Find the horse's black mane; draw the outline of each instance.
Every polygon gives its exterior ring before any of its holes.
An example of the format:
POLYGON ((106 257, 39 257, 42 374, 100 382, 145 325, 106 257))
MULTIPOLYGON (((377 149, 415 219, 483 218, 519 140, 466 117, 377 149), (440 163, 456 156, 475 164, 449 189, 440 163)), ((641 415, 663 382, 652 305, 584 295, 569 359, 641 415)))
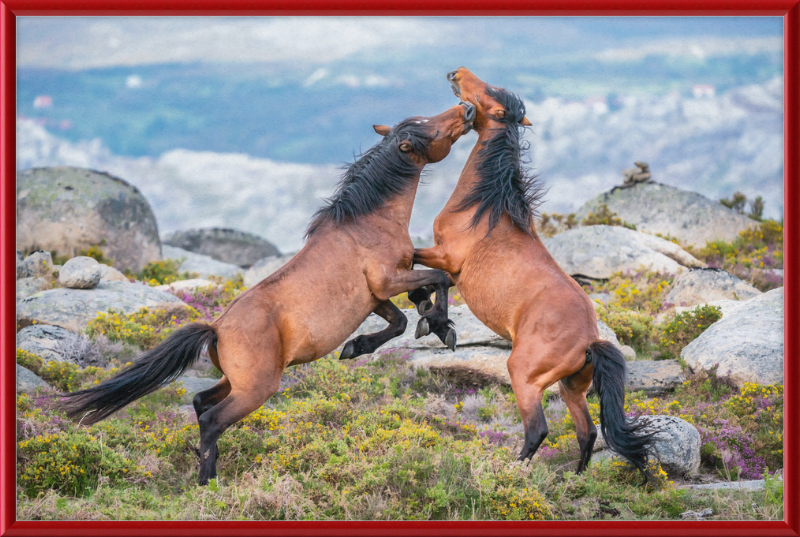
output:
POLYGON ((337 225, 370 213, 383 206, 388 199, 402 192, 419 173, 419 169, 410 156, 411 153, 424 155, 427 145, 435 138, 429 134, 430 128, 417 117, 404 120, 393 127, 391 131, 377 144, 356 158, 354 162, 347 166, 336 190, 323 207, 316 211, 306 232, 306 238, 310 237, 325 221, 332 221, 337 225), (412 145, 412 150, 405 154, 399 148, 399 143, 404 140, 409 140, 412 145))
POLYGON ((486 94, 496 100, 506 111, 506 117, 498 120, 504 123, 504 129, 485 144, 478 154, 480 159, 476 169, 480 180, 457 207, 458 212, 479 204, 471 222, 470 228, 476 228, 487 211, 489 216, 487 237, 497 224, 504 213, 508 214, 513 223, 529 234, 532 233, 534 216, 538 216, 537 208, 542 204, 546 191, 543 185, 524 165, 522 158, 531 145, 526 141, 520 141, 524 127, 519 123, 525 116, 525 108, 521 99, 512 93, 500 88, 495 88, 487 85, 485 89, 486 94))

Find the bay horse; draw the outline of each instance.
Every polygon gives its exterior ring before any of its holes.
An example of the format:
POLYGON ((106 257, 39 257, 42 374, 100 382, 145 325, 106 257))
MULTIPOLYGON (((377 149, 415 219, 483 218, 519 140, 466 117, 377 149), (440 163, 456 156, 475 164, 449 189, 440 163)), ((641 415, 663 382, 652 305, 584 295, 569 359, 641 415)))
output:
POLYGON ((389 299, 398 294, 429 285, 436 287, 439 298, 422 323, 445 341, 455 341, 455 333, 447 316, 448 275, 439 270, 412 270, 414 247, 408 232, 412 206, 424 165, 442 160, 449 154, 452 144, 470 130, 475 113, 473 105, 464 102, 436 116, 408 118, 393 127, 373 126, 383 139, 348 166, 334 194, 314 216, 307 231, 305 246, 288 264, 236 298, 213 324, 191 323, 178 329, 156 348, 145 353, 133 365, 94 387, 63 395, 61 406, 70 417, 92 425, 180 376, 197 359, 205 346, 212 362, 224 375, 214 387, 196 394, 193 401, 200 431, 200 465, 198 481, 201 486, 216 476, 217 440, 226 429, 255 410, 277 391, 285 367, 314 361, 336 349, 373 312, 390 322, 389 326, 375 334, 357 337, 347 343, 342 356, 348 358, 375 351, 382 344, 406 331, 407 318, 389 299))
MULTIPOLYGON (((549 432, 541 401, 545 389, 559 381, 561 394, 576 425, 580 454, 577 472, 582 473, 589 463, 597 434, 585 397, 592 381, 599 396, 601 430, 608 446, 636 466, 648 480, 652 477, 647 468, 654 433, 645 434, 642 422, 626 418, 623 408, 626 365, 621 352, 610 343, 600 340, 593 305, 584 290, 558 266, 537 235, 533 218, 545 192, 541 184, 521 162, 528 145, 520 140, 525 126, 530 126, 522 100, 510 92, 484 83, 463 66, 447 75, 456 97, 475 106, 477 114, 472 127, 479 136, 451 196, 433 223, 434 247, 416 249, 413 262, 448 273, 474 315, 497 334, 513 342, 507 365, 526 435, 518 460, 531 459, 549 432)), ((408 294, 422 312, 429 307, 430 288, 422 288, 408 294)))

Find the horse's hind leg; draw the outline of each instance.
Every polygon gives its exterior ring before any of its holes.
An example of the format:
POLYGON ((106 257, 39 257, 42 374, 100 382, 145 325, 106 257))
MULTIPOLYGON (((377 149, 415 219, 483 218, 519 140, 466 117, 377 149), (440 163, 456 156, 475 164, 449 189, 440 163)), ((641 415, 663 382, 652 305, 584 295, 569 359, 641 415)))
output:
POLYGON ((580 371, 561 380, 561 394, 576 425, 576 432, 581 452, 577 473, 582 473, 587 467, 591 459, 593 447, 597 436, 597 432, 589 411, 586 395, 592 380, 593 364, 586 364, 580 371))
POLYGON ((193 399, 193 404, 198 420, 202 414, 223 400, 231 392, 231 386, 228 378, 224 376, 216 385, 209 389, 197 393, 193 399))
POLYGON ((373 334, 359 335, 346 343, 340 356, 340 359, 351 359, 364 354, 370 354, 376 350, 382 345, 388 341, 404 333, 407 325, 407 319, 404 313, 388 299, 380 304, 372 311, 390 323, 388 326, 382 330, 373 334))
POLYGON ((534 357, 525 355, 522 346, 518 346, 512 352, 507 364, 511 380, 512 388, 516 397, 525 432, 525 440, 517 460, 523 460, 532 458, 547 435, 549 431, 542 405, 542 396, 547 385, 543 385, 537 382, 541 378, 532 366, 534 357))
POLYGON ((199 420, 200 434, 200 469, 198 477, 198 484, 202 486, 207 484, 209 479, 216 477, 217 441, 220 435, 229 427, 260 407, 263 403, 277 391, 280 380, 280 374, 276 377, 258 388, 245 391, 234 387, 228 396, 220 402, 202 414, 199 420))

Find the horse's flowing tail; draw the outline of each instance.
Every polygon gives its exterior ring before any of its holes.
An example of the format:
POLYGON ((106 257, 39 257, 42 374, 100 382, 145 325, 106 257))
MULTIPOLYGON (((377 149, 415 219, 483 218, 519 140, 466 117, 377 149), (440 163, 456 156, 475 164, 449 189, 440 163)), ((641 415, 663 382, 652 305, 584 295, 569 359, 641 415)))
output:
POLYGON ((605 441, 612 450, 626 459, 642 472, 646 479, 649 480, 653 477, 648 469, 648 459, 653 452, 653 438, 657 432, 644 433, 645 424, 638 420, 625 417, 624 406, 626 366, 623 354, 610 342, 599 340, 589 345, 588 349, 593 363, 593 382, 600 399, 600 422, 602 434, 605 441))
POLYGON ((61 407, 71 419, 82 417, 82 423, 91 424, 98 422, 136 400, 156 390, 177 378, 197 360, 205 345, 216 345, 216 332, 213 326, 201 323, 191 323, 180 328, 169 336, 165 341, 139 358, 133 365, 107 380, 90 388, 62 395, 61 407))

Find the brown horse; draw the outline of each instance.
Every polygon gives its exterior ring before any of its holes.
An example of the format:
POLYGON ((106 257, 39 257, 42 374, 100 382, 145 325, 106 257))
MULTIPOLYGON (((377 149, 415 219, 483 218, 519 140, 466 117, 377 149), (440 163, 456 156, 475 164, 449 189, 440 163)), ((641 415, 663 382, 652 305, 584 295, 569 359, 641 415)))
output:
MULTIPOLYGON (((642 424, 626 418, 623 410, 625 362, 619 350, 599 338, 593 305, 580 286, 558 266, 539 239, 532 220, 544 191, 520 162, 526 147, 520 139, 524 127, 529 125, 522 100, 509 92, 487 85, 463 67, 446 75, 457 97, 476 106, 477 114, 473 127, 479 138, 445 207, 434 220, 434 247, 415 250, 414 262, 448 272, 472 312, 491 329, 514 344, 507 366, 525 429, 525 441, 518 460, 532 457, 549 432, 541 404, 544 390, 556 382, 575 423, 581 452, 577 472, 582 472, 589 463, 597 434, 587 406, 586 394, 592 380, 599 395, 601 429, 608 445, 647 475, 647 458, 651 451, 652 435, 642 434, 642 424)), ((424 312, 430 289, 420 289, 408 295, 424 312)))
POLYGON ((397 294, 432 284, 441 297, 420 323, 446 341, 455 341, 455 334, 447 317, 448 276, 439 270, 411 270, 414 248, 408 232, 413 202, 424 165, 445 159, 455 141, 470 130, 475 107, 465 102, 431 118, 414 117, 392 127, 374 126, 383 139, 348 167, 333 197, 315 215, 308 229, 306 245, 288 264, 235 299, 213 324, 193 323, 182 327, 127 369, 95 387, 64 395, 62 405, 69 415, 91 425, 180 376, 207 346, 212 362, 224 375, 217 385, 195 395, 193 402, 200 429, 200 467, 198 481, 203 485, 216 476, 217 440, 226 429, 258 408, 278 390, 282 372, 288 366, 313 361, 335 350, 373 311, 391 323, 384 331, 353 339, 344 347, 343 358, 371 352, 406 329, 407 318, 389 299, 397 294))

